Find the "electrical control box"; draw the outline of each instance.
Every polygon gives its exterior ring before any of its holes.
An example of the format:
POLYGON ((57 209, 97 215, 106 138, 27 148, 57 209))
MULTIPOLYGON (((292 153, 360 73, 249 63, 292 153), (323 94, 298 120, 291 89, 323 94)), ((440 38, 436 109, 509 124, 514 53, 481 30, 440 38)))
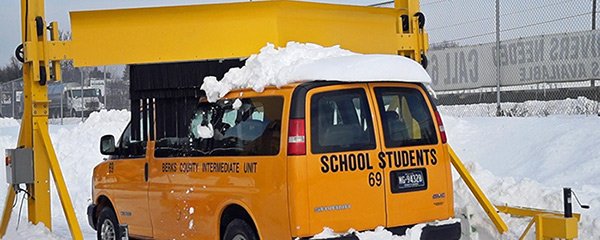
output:
POLYGON ((6 176, 7 183, 12 184, 28 184, 34 182, 33 157, 33 150, 30 148, 20 148, 18 149, 6 149, 5 152, 6 176))

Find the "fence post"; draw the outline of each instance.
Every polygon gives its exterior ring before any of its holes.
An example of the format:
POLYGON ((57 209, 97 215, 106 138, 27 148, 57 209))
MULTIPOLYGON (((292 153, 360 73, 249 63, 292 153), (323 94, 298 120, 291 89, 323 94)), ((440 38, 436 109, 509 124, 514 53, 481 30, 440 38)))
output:
POLYGON ((104 85, 102 93, 104 98, 104 107, 107 111, 107 97, 106 93, 107 87, 107 81, 106 66, 104 66, 103 79, 104 77, 104 85))
POLYGON ((84 92, 83 88, 84 84, 84 77, 83 68, 81 68, 81 89, 80 87, 81 93, 81 105, 82 103, 81 110, 81 122, 84 122, 84 108, 85 104, 84 99, 84 92))
POLYGON ((597 9, 596 11, 597 7, 597 0, 593 0, 592 3, 592 30, 596 30, 596 15, 597 9))
POLYGON ((62 91, 60 99, 60 125, 63 125, 64 121, 64 102, 65 94, 67 93, 66 89, 66 85, 63 86, 65 86, 62 91))
POLYGON ((15 107, 16 105, 16 92, 14 84, 15 86, 15 81, 12 81, 11 83, 12 107, 12 113, 11 117, 14 119, 16 119, 15 107))
POLYGON ((501 103, 501 96, 500 89, 501 85, 500 81, 501 77, 501 64, 500 59, 501 61, 500 54, 500 0, 496 0, 496 63, 497 61, 496 68, 497 87, 496 89, 497 93, 496 95, 497 107, 496 116, 501 116, 502 112, 501 106, 500 101, 501 103))

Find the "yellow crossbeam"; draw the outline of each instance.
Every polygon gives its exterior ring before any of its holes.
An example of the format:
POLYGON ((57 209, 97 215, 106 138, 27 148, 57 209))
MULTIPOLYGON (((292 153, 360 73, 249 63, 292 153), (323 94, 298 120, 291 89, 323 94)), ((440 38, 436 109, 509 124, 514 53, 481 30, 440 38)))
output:
POLYGON ((339 45, 343 48, 362 53, 399 54, 401 49, 405 52, 409 51, 420 60, 420 54, 414 54, 426 51, 427 34, 415 26, 413 31, 408 33, 398 32, 399 16, 407 13, 411 18, 411 23, 416 24, 416 17, 412 17, 419 7, 392 9, 290 1, 262 1, 256 2, 151 8, 75 12, 71 13, 72 41, 61 46, 55 43, 56 50, 50 50, 50 59, 73 59, 76 66, 95 66, 100 65, 190 61, 246 57, 257 52, 267 43, 283 46, 290 41, 317 43, 326 46, 339 45), (400 37, 411 40, 404 42, 400 37))
MULTIPOLYGON (((564 212, 546 210, 544 209, 529 208, 523 207, 517 207, 502 205, 495 205, 498 210, 498 211, 518 217, 533 217, 537 215, 544 214, 552 215, 561 217, 564 216, 564 212)), ((581 217, 581 214, 577 213, 573 213, 573 217, 579 221, 581 217)))
POLYGON ((520 239, 524 239, 532 225, 536 224, 536 239, 542 240, 547 239, 553 239, 557 238, 562 239, 575 239, 578 235, 578 223, 582 214, 574 213, 571 218, 565 218, 562 212, 531 208, 504 206, 496 206, 500 212, 506 213, 516 217, 531 217, 532 219, 525 230, 522 234, 520 239))

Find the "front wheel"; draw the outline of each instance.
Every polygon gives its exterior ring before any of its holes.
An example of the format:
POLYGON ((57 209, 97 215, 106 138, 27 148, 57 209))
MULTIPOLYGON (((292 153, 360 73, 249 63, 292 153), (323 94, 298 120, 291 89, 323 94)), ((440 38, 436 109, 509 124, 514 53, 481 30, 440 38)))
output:
POLYGON ((113 210, 108 207, 104 207, 100 212, 97 223, 96 227, 97 231, 97 240, 120 240, 122 237, 121 229, 119 228, 119 224, 116 216, 113 210))
POLYGON ((239 219, 234 219, 234 220, 230 222, 227 226, 224 236, 223 235, 223 240, 258 240, 258 239, 257 235, 252 227, 247 223, 243 220, 239 219))

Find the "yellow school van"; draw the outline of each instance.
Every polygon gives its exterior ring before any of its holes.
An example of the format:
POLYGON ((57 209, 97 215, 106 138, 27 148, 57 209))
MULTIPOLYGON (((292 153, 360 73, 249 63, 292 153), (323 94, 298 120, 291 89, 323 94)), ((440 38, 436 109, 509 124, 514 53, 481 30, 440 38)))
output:
MULTIPOLYGON (((165 122, 160 120, 152 101, 146 102, 140 118, 134 118, 120 137, 103 136, 99 150, 110 157, 94 168, 92 183, 93 202, 88 209, 89 224, 97 231, 98 239, 120 239, 123 235, 144 239, 276 240, 307 239, 322 232, 326 227, 342 233, 352 229, 360 231, 372 230, 380 226, 400 236, 413 225, 454 218, 453 189, 445 131, 439 114, 424 82, 403 78, 382 80, 375 74, 359 81, 325 80, 305 80, 278 87, 267 87, 261 93, 250 89, 233 90, 214 103, 201 96, 186 104, 192 108, 188 113, 175 117, 183 123, 176 135, 159 130, 165 122)), ((460 239, 460 222, 449 224, 432 224, 424 227, 420 239, 460 239)), ((358 239, 353 234, 338 239, 358 239)), ((423 72, 421 65, 414 64, 423 72)))

